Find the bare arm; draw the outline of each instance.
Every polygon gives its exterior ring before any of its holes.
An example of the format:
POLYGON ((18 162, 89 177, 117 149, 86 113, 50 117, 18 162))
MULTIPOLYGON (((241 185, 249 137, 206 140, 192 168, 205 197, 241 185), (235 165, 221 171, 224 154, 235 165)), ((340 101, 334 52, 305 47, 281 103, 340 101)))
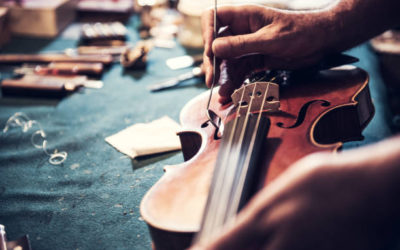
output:
POLYGON ((339 51, 343 51, 361 43, 381 33, 386 30, 400 25, 400 17, 399 13, 400 7, 400 2, 395 0, 385 0, 381 1, 371 0, 351 0, 345 1, 341 0, 332 10, 332 18, 327 20, 329 26, 331 26, 334 33, 330 36, 331 41, 326 50, 339 51))
POLYGON ((272 183, 257 194, 239 215, 234 226, 228 229, 222 234, 211 240, 207 246, 195 246, 199 249, 265 249, 270 250, 311 249, 328 250, 332 249, 353 250, 398 249, 400 228, 400 202, 398 198, 400 187, 400 136, 371 146, 336 154, 321 153, 308 156, 298 162, 272 183))

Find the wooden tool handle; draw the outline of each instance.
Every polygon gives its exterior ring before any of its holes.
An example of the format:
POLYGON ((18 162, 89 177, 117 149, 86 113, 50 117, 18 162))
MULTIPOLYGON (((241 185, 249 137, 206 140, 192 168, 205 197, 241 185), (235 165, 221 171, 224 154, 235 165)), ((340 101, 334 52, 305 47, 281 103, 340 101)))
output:
POLYGON ((95 63, 110 64, 113 60, 112 56, 108 55, 83 55, 71 56, 60 54, 35 54, 31 55, 25 54, 2 54, 0 57, 0 63, 33 63, 38 62, 42 63, 59 62, 85 63, 95 63))
POLYGON ((54 71, 55 71, 59 74, 74 74, 81 75, 79 74, 88 75, 98 75, 102 74, 103 70, 103 64, 101 63, 80 63, 60 62, 53 62, 43 69, 48 69, 54 71))

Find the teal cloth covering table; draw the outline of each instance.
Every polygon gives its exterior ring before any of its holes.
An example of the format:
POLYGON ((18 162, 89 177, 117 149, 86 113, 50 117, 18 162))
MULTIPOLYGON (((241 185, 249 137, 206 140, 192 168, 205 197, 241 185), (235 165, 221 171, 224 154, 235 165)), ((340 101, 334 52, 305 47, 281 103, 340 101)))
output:
MULTIPOLYGON (((147 71, 125 71, 117 64, 111 66, 103 75, 104 89, 86 89, 59 100, 0 97, 0 129, 4 127, 8 118, 17 112, 23 112, 31 118, 41 123, 47 135, 50 149, 56 148, 68 152, 68 158, 62 165, 56 166, 49 164, 47 156, 40 150, 31 146, 29 133, 24 134, 18 129, 13 129, 6 134, 0 134, 0 223, 5 225, 9 239, 14 239, 25 234, 29 234, 33 249, 150 249, 151 241, 145 222, 140 218, 139 205, 144 193, 163 175, 163 166, 181 163, 184 159, 179 151, 132 160, 119 152, 105 142, 105 138, 135 123, 148 122, 167 115, 178 122, 180 109, 191 99, 206 90, 201 81, 195 81, 183 87, 157 93, 150 93, 146 87, 189 70, 170 71, 165 63, 165 59, 191 53, 179 45, 173 49, 164 49, 156 48, 149 54, 147 71)), ((386 89, 379 71, 377 58, 370 50, 367 43, 351 50, 349 54, 357 57, 361 60, 356 65, 368 71, 370 75, 370 87, 376 110, 375 116, 364 132, 365 141, 346 143, 345 149, 375 142, 391 136, 394 132, 391 126, 391 113, 387 106, 386 89)), ((32 53, 50 51, 57 51, 76 46, 79 41, 63 36, 53 40, 15 38, 1 53, 32 53)), ((129 39, 133 42, 139 39, 136 30, 137 18, 133 17, 129 23, 129 39)))

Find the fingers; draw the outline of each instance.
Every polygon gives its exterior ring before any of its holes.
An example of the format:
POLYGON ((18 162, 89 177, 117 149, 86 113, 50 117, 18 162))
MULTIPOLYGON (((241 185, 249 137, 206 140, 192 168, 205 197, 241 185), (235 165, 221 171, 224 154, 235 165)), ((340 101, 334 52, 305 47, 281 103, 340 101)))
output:
POLYGON ((213 10, 209 10, 204 12, 203 13, 201 19, 202 31, 202 35, 204 43, 205 48, 204 55, 210 57, 212 57, 212 53, 211 46, 214 39, 214 12, 213 10))
POLYGON ((212 50, 215 55, 219 58, 225 59, 242 57, 246 55, 259 53, 263 53, 266 47, 268 47, 268 43, 265 41, 260 33, 257 32, 255 33, 241 35, 231 36, 217 38, 212 44, 212 50))
MULTIPOLYGON (((213 80, 213 59, 214 55, 212 51, 212 44, 214 40, 214 10, 209 10, 204 12, 201 19, 202 23, 203 40, 204 44, 203 62, 205 71, 205 80, 207 87, 211 87, 213 80)), ((218 81, 219 75, 219 69, 218 65, 214 65, 216 66, 216 81, 218 81)))
POLYGON ((234 70, 230 70, 230 68, 235 68, 235 66, 231 63, 230 65, 227 61, 223 61, 221 65, 221 68, 219 82, 220 86, 219 93, 220 97, 219 102, 224 105, 225 104, 229 103, 231 100, 231 95, 234 91, 234 90, 238 88, 242 85, 242 81, 238 80, 242 78, 242 76, 235 74, 233 76, 228 73, 229 72, 234 70))
MULTIPOLYGON (((219 103, 225 104, 231 101, 231 96, 235 89, 240 88, 247 77, 249 77, 251 73, 264 70, 293 70, 306 67, 318 61, 321 55, 315 55, 304 58, 298 58, 293 60, 289 59, 272 57, 258 54, 258 55, 245 56, 238 59, 232 59, 224 60, 220 67, 219 66, 220 71, 217 71, 217 80, 219 76, 219 83, 220 87, 219 92, 220 98, 219 103)), ((212 72, 210 72, 210 77, 212 77, 212 72)))
POLYGON ((248 5, 244 6, 232 6, 220 7, 217 11, 217 31, 221 27, 228 27, 232 36, 223 35, 223 38, 219 38, 214 41, 213 33, 214 19, 214 10, 209 10, 203 15, 202 24, 204 41, 206 46, 207 54, 209 56, 215 53, 217 57, 224 58, 233 58, 252 53, 261 53, 265 47, 264 41, 266 41, 266 34, 262 34, 261 29, 271 23, 275 14, 277 13, 263 7, 257 6, 248 5))
MULTIPOLYGON (((211 87, 213 80, 213 66, 214 68, 213 61, 213 56, 209 57, 211 56, 206 55, 206 50, 203 55, 203 65, 205 73, 205 80, 207 87, 211 87)), ((217 62, 216 69, 216 81, 218 81, 219 77, 219 69, 218 64, 217 62)))
MULTIPOLYGON (((265 8, 257 6, 245 6, 235 7, 229 6, 231 7, 220 7, 217 11, 217 31, 220 27, 229 26, 229 33, 219 34, 219 36, 223 36, 235 34, 245 34, 254 32, 264 26, 264 22, 263 11, 265 8)), ((214 40, 214 10, 211 9, 204 12, 201 19, 204 45, 204 50, 203 59, 206 75, 206 85, 210 88, 213 78, 213 62, 212 62, 214 54, 212 47, 214 40)), ((256 35, 253 34, 243 38, 239 37, 239 41, 228 41, 228 45, 231 44, 232 46, 231 50, 227 50, 222 47, 222 55, 229 55, 230 51, 235 49, 237 47, 243 46, 247 49, 243 53, 235 52, 235 55, 240 55, 247 54, 257 42, 256 35), (245 44, 239 42, 241 41, 247 41, 249 40, 253 40, 253 44, 245 44)), ((218 71, 215 78, 218 80, 218 71)), ((228 59, 232 57, 224 56, 228 59)), ((220 67, 216 67, 217 71, 220 67)), ((226 40, 222 40, 222 42, 226 40)))
POLYGON ((219 81, 220 87, 219 91, 220 99, 219 101, 221 104, 225 104, 231 101, 231 95, 234 91, 242 85, 244 81, 253 71, 257 71, 265 69, 264 64, 264 56, 260 55, 251 55, 253 56, 248 56, 238 59, 224 60, 220 68, 220 77, 219 81))
POLYGON ((230 61, 224 61, 221 65, 221 69, 219 82, 220 86, 219 93, 220 97, 219 101, 221 104, 225 104, 231 101, 231 95, 234 91, 234 90, 238 88, 242 85, 246 75, 250 72, 251 68, 246 65, 243 61, 232 60, 230 61))
MULTIPOLYGON (((233 34, 237 35, 242 34, 246 34, 255 32, 271 22, 272 20, 265 17, 266 8, 258 6, 246 5, 248 6, 231 6, 219 7, 217 11, 217 31, 222 27, 229 26, 233 34)), ((213 41, 214 20, 214 12, 213 8, 203 12, 201 19, 202 25, 203 38, 207 45, 213 41)))
POLYGON ((201 19, 202 29, 202 35, 204 44, 203 63, 205 71, 206 86, 210 87, 212 83, 213 68, 213 64, 212 60, 213 56, 212 49, 212 43, 214 39, 213 31, 214 29, 214 23, 213 10, 210 10, 203 12, 201 19))

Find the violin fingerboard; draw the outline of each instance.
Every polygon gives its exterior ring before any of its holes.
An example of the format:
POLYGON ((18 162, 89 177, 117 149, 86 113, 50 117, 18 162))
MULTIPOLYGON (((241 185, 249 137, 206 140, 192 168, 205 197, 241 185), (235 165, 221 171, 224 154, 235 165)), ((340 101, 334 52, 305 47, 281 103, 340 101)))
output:
POLYGON ((252 193, 253 182, 260 153, 261 146, 266 138, 270 124, 269 118, 261 114, 253 114, 249 113, 245 116, 240 116, 226 124, 219 151, 215 167, 210 190, 205 210, 203 216, 202 225, 200 231, 194 241, 205 241, 217 233, 233 219, 238 212, 246 203, 249 200, 252 193))

